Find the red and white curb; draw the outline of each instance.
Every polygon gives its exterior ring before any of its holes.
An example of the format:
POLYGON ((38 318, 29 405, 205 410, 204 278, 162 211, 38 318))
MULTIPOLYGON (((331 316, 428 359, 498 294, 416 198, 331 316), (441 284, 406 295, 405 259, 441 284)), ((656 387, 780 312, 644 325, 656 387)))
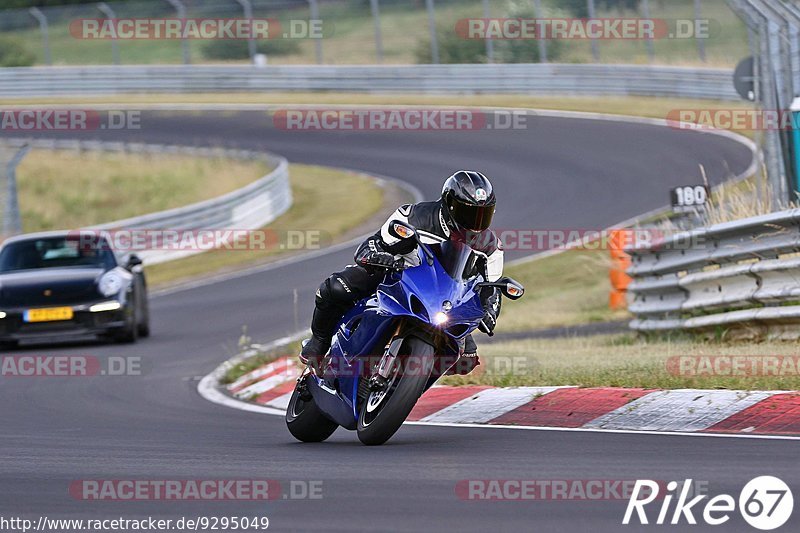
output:
MULTIPOLYGON (((530 429, 564 429, 594 431, 632 432, 736 436, 758 436, 774 438, 800 438, 800 392, 707 390, 658 390, 614 388, 541 387, 435 386, 423 395, 408 418, 414 424, 477 426, 530 429)), ((295 358, 284 357, 251 371, 225 387, 225 392, 218 391, 227 401, 210 400, 242 409, 283 415, 301 367, 295 358)))

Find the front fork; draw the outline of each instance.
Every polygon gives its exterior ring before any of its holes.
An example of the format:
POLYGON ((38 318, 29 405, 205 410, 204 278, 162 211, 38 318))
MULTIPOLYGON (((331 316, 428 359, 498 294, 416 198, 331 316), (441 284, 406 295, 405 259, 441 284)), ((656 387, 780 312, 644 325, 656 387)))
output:
MULTIPOLYGON (((368 380, 368 386, 371 391, 377 391, 384 390, 388 385, 394 366, 398 364, 397 359, 402 344, 408 332, 403 330, 403 323, 401 320, 390 340, 385 347, 384 352, 381 359, 372 371, 368 380)), ((442 336, 437 336, 432 339, 436 348, 436 353, 442 354, 446 353, 448 346, 447 339, 442 336)), ((456 363, 458 359, 464 351, 464 339, 457 340, 457 355, 452 364, 456 363)), ((447 369, 443 367, 437 375, 431 376, 432 380, 431 384, 437 380, 447 369)))
POLYGON ((400 336, 402 322, 400 322, 397 327, 389 342, 385 347, 382 357, 375 369, 371 374, 368 381, 368 386, 371 391, 377 391, 385 389, 388 384, 393 368, 397 361, 397 357, 404 338, 400 336))

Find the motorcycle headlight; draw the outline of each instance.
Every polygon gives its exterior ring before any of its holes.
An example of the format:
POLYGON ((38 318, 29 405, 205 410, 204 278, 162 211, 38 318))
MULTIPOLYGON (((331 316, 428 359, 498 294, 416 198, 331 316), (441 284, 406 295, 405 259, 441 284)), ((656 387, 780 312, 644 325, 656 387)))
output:
POLYGON ((123 281, 119 274, 112 272, 108 272, 100 278, 98 285, 98 291, 104 296, 111 296, 119 293, 123 285, 123 281))

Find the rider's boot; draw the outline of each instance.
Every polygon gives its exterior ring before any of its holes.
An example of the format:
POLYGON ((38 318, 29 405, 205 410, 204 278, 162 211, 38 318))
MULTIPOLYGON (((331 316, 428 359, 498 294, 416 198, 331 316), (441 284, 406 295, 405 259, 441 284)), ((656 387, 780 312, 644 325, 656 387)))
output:
POLYGON ((480 363, 480 362, 477 352, 477 346, 471 334, 465 337, 463 350, 455 364, 446 371, 445 375, 467 375, 473 371, 480 363))
POLYGON ((317 306, 314 311, 311 327, 312 335, 310 339, 304 344, 299 357, 301 362, 310 366, 318 373, 321 369, 321 363, 330 348, 331 342, 336 326, 341 318, 341 314, 336 309, 322 309, 317 306))

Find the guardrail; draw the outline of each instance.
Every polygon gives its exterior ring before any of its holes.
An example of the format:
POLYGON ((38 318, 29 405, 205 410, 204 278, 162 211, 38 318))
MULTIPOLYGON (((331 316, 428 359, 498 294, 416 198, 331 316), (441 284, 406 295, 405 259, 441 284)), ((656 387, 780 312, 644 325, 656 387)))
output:
POLYGON ((797 327, 800 317, 800 208, 721 224, 681 233, 653 247, 633 247, 626 250, 632 257, 632 265, 628 272, 634 278, 629 287, 629 310, 637 316, 629 326, 637 331, 658 331, 678 329, 695 330, 722 328, 744 325, 771 336, 798 336, 797 327))
MULTIPOLYGON (((239 159, 267 161, 273 168, 267 175, 239 189, 215 198, 181 207, 93 226, 87 229, 108 230, 131 230, 135 229, 158 230, 205 230, 226 229, 247 230, 258 229, 273 221, 292 206, 292 197, 287 159, 276 155, 246 150, 150 144, 65 140, 37 140, 5 139, 5 143, 15 146, 26 144, 35 148, 63 150, 96 150, 139 153, 166 153, 185 154, 197 157, 225 157, 239 159)), ((189 250, 147 250, 135 252, 148 264, 160 263, 200 253, 204 250, 193 249, 189 250)))
POLYGON ((292 91, 344 91, 378 93, 510 93, 529 94, 643 96, 727 100, 740 100, 733 86, 732 69, 718 69, 639 65, 515 64, 465 64, 461 65, 339 66, 209 66, 197 65, 175 66, 108 66, 0 68, 0 95, 7 97, 61 96, 76 95, 107 95, 162 92, 171 93, 292 91))

